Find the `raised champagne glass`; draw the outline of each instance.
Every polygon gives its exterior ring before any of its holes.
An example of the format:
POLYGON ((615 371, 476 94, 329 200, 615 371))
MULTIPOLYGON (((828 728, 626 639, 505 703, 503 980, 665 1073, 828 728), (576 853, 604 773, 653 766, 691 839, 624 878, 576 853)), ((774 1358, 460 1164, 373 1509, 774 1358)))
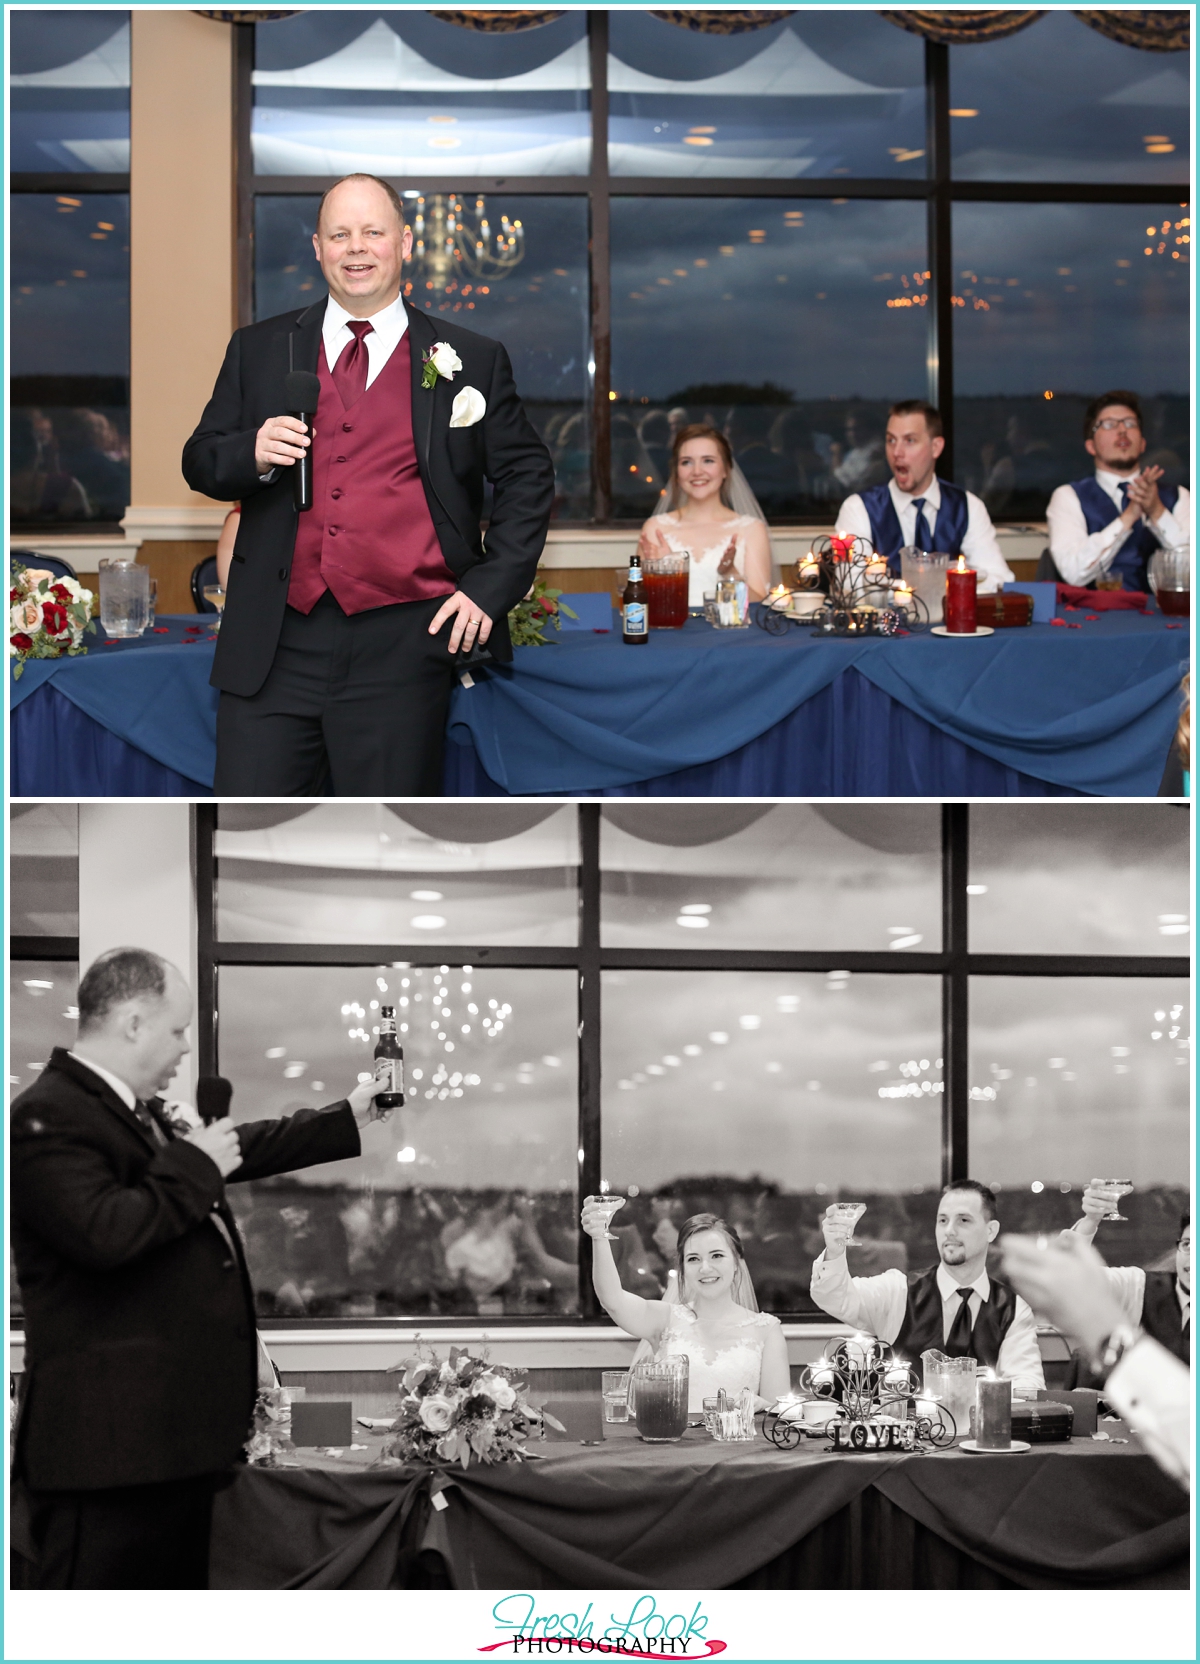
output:
POLYGON ((1104 1222, 1128 1222, 1128 1218, 1119 1212, 1119 1199, 1133 1191, 1135 1187, 1133 1181, 1128 1179, 1104 1179, 1094 1178, 1091 1182, 1092 1188, 1109 1192, 1117 1199, 1117 1206, 1111 1211, 1102 1216, 1104 1222))
POLYGON ((606 1193, 598 1195, 590 1195, 585 1198, 585 1204, 597 1206, 605 1211, 606 1238, 611 1241, 619 1240, 609 1228, 613 1217, 618 1209, 624 1205, 626 1200, 625 1196, 606 1193))
POLYGON ((836 1202, 829 1205, 826 1215, 836 1222, 843 1223, 848 1233, 843 1244, 847 1247, 863 1245, 853 1234, 855 1226, 866 1210, 866 1204, 858 1202, 836 1202))

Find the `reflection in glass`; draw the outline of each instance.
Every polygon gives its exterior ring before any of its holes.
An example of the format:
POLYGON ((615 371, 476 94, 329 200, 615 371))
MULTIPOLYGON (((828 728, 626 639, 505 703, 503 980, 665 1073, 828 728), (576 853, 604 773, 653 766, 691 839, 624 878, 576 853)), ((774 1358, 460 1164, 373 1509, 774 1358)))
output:
POLYGON ((609 12, 609 169, 616 176, 817 178, 844 175, 908 178, 925 176, 924 60, 922 42, 869 13, 796 12, 769 28, 734 34, 697 33, 636 9, 609 12))
POLYGON ((937 805, 652 805, 605 805, 601 824, 602 942, 609 947, 749 948, 939 951, 941 935, 940 829, 937 805))
POLYGON ((481 33, 457 27, 424 11, 313 11, 256 25, 252 144, 256 174, 342 175, 356 170, 390 177, 584 175, 590 164, 589 62, 584 13, 569 14, 537 29, 512 33, 481 33))
POLYGON ((970 947, 975 952, 1029 952, 1187 955, 1190 951, 1189 814, 1173 804, 1039 805, 976 804, 970 814, 970 947))
POLYGON ((573 806, 520 807, 515 805, 442 806, 411 803, 325 803, 303 809, 221 805, 216 836, 218 938, 223 941, 496 943, 532 945, 573 944, 577 938, 577 813, 573 806))
POLYGON ((13 8, 10 14, 9 88, 11 105, 9 167, 13 172, 68 173, 126 173, 130 166, 130 13, 122 10, 50 10, 13 8))
POLYGON ((1188 366, 1190 213, 1186 206, 957 203, 954 207, 956 422, 955 479, 980 495, 994 516, 1040 519, 1055 486, 1091 474, 1094 464, 1083 448, 1082 421, 1088 401, 1108 388, 1126 387, 1143 394, 1148 446, 1145 461, 1163 467, 1168 483, 1186 484, 1190 477, 1188 366))
POLYGON ((767 516, 829 518, 848 492, 888 478, 881 440, 890 402, 925 392, 927 279, 924 206, 916 202, 725 199, 656 199, 652 216, 638 198, 612 202, 613 316, 613 515, 621 519, 650 514, 668 478, 671 437, 687 421, 708 421, 723 429, 767 516))
POLYGON ((663 1285, 680 1223, 693 1212, 712 1210, 724 1216, 742 1232, 758 1297, 766 1310, 813 1311, 807 1292, 812 1260, 822 1247, 818 1218, 829 1200, 854 1199, 868 1206, 856 1232, 864 1246, 850 1252, 855 1274, 922 1267, 931 1260, 941 1113, 939 982, 935 977, 704 972, 604 973, 603 1177, 630 1200, 613 1223, 625 1286, 652 1298, 663 1285))
POLYGON ((1130 1174, 1137 1188, 1121 1205, 1131 1223, 1101 1231, 1097 1246, 1111 1263, 1151 1266, 1175 1247, 1180 1212, 1188 1207, 1190 1054, 1189 987, 1185 979, 974 978, 971 987, 971 1081, 970 1161, 973 1174, 999 1191, 1003 1228, 1022 1232, 1070 1226, 1080 1215, 1082 1191, 1093 1174, 1116 1170, 1130 1174))
POLYGON ((79 974, 78 964, 58 961, 13 960, 10 966, 9 1035, 10 1090, 14 1095, 34 1083, 46 1065, 55 1046, 69 1049, 76 1044, 78 1015, 76 1005, 79 974))
MULTIPOLYGON (((501 277, 478 282, 452 276, 444 289, 434 289, 430 280, 409 271, 404 294, 411 304, 502 342, 511 358, 517 387, 531 421, 553 453, 557 484, 555 517, 579 519, 590 516, 590 426, 588 400, 587 205, 584 197, 500 197, 484 199, 494 227, 502 213, 522 222, 526 250, 521 264, 501 277)), ((256 226, 255 315, 260 319, 325 298, 326 291, 311 245, 319 196, 256 196, 256 226)), ((407 192, 406 210, 411 219, 416 209, 416 192, 407 192)), ((463 199, 472 211, 476 198, 463 199)))
POLYGON ((1004 39, 950 48, 952 167, 957 179, 1142 183, 1187 182, 1190 126, 1190 53, 1149 52, 1110 41, 1067 11, 1049 11, 1029 27, 1004 39))
POLYGON ((244 1235, 259 1312, 280 1317, 569 1312, 577 1309, 575 976, 566 971, 415 967, 223 967, 219 978, 219 1070, 234 1082, 233 1120, 254 1120, 334 1102, 371 1073, 380 1002, 394 999, 409 1085, 409 1103, 381 1126, 365 1130, 361 1157, 230 1189, 244 1235))
POLYGON ((9 363, 12 414, 10 428, 10 510, 13 527, 41 527, 81 521, 119 522, 129 501, 129 195, 105 194, 78 197, 22 194, 11 198, 11 339, 9 363))
POLYGON ((45 803, 13 803, 10 813, 9 844, 10 905, 9 928, 11 935, 78 936, 79 925, 79 804, 65 801, 45 803))

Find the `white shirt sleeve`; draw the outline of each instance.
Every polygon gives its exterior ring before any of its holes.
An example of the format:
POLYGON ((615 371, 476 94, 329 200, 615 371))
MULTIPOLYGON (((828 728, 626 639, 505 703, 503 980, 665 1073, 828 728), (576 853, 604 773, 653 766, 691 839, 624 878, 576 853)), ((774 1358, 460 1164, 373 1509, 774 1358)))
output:
POLYGON ((1050 553, 1065 583, 1082 587, 1107 572, 1114 556, 1130 533, 1114 509, 1114 519, 1098 532, 1089 534, 1082 506, 1073 487, 1067 483, 1055 489, 1047 509, 1050 553))
POLYGON ((979 574, 978 593, 994 593, 1005 583, 1015 581, 1015 576, 1004 560, 989 513, 981 499, 968 491, 968 527, 962 543, 962 552, 968 563, 979 574))
POLYGON ((1002 1341, 997 1361, 997 1369, 1000 1375, 1008 1377, 1016 1387, 1032 1392, 1044 1387, 1045 1383, 1036 1325, 1031 1307, 1018 1295, 1013 1321, 1002 1341))
POLYGON ((845 500, 838 512, 835 524, 839 535, 852 535, 861 537, 873 547, 874 539, 869 517, 860 494, 854 493, 845 500))
POLYGON ((813 1264, 810 1286, 811 1298, 830 1316, 873 1335, 888 1345, 892 1344, 902 1325, 907 1302, 907 1280, 902 1272, 894 1268, 872 1277, 851 1278, 845 1254, 828 1261, 823 1250, 813 1264))
POLYGON ((1172 550, 1190 547, 1190 494, 1186 487, 1181 487, 1175 509, 1171 510, 1165 509, 1157 521, 1146 521, 1161 547, 1172 550))
POLYGON ((1105 1382, 1104 1395, 1138 1435, 1152 1457, 1162 1469, 1186 1487, 1190 1487, 1190 1415, 1193 1399, 1192 1377, 1189 1368, 1148 1335, 1140 1339, 1122 1357, 1105 1382))
POLYGON ((1145 1288, 1145 1270, 1139 1267, 1106 1268, 1111 1291, 1121 1306, 1128 1321, 1135 1326, 1140 1325, 1142 1319, 1145 1288))

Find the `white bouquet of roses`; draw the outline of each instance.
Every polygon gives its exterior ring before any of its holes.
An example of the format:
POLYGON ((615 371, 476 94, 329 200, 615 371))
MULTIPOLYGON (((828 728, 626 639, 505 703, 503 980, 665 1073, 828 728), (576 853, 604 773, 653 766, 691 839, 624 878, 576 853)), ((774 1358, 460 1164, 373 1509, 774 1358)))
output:
POLYGON ((563 1431, 561 1423, 525 1397, 519 1370, 489 1363, 486 1351, 482 1357, 474 1357, 464 1348, 450 1347, 448 1360, 440 1363, 434 1351, 419 1349, 416 1355, 393 1367, 401 1373, 400 1411, 381 1450, 379 1461, 384 1466, 413 1461, 458 1462, 466 1469, 473 1458, 488 1464, 522 1460, 526 1454, 524 1440, 539 1432, 543 1422, 563 1431))
POLYGON ((82 641, 85 632, 95 629, 91 616, 93 593, 71 578, 56 578, 50 571, 25 567, 15 561, 11 566, 10 589, 10 658, 15 658, 14 678, 20 678, 26 660, 76 656, 88 652, 82 641))

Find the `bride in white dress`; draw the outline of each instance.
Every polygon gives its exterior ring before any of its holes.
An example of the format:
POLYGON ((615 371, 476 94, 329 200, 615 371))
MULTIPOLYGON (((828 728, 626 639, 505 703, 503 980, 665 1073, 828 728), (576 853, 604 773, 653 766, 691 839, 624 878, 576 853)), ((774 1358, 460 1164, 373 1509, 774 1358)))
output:
POLYGON ((688 605, 702 607, 705 593, 714 593, 722 577, 744 578, 752 601, 763 600, 772 585, 771 548, 766 522, 752 491, 733 459, 729 443, 719 430, 703 423, 682 427, 673 441, 670 483, 655 513, 642 527, 638 551, 644 561, 658 555, 687 552, 690 556, 688 605))
POLYGON ((593 1242, 593 1283, 601 1303, 617 1326, 649 1343, 658 1358, 686 1355, 689 1360, 689 1412, 701 1413, 705 1397, 715 1396, 721 1388, 734 1395, 747 1386, 768 1404, 790 1392, 790 1374, 782 1325, 773 1315, 759 1312, 738 1233, 712 1213, 697 1214, 681 1227, 677 1250, 679 1302, 645 1299, 623 1290, 609 1243, 605 1209, 585 1204, 580 1221, 593 1242))

